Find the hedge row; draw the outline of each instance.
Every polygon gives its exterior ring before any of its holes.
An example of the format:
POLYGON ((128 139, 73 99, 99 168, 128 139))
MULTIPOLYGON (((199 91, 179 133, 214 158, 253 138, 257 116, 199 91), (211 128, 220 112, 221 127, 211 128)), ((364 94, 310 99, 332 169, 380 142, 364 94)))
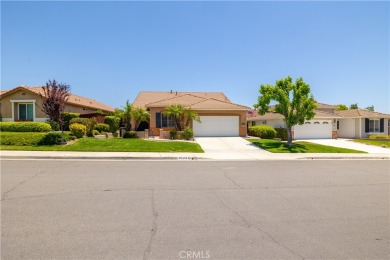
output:
POLYGON ((43 122, 0 122, 0 131, 5 132, 48 132, 52 130, 50 124, 43 122))
POLYGON ((265 139, 270 139, 275 138, 275 137, 277 133, 275 129, 273 127, 265 125, 260 125, 262 126, 252 126, 248 128, 249 135, 254 136, 265 139))
MULTIPOLYGON (((0 144, 3 145, 25 146, 46 145, 53 145, 61 141, 61 132, 50 132, 46 133, 40 132, 0 132, 0 144)), ((68 141, 69 140, 73 140, 75 137, 68 132, 64 132, 64 139, 68 141)))

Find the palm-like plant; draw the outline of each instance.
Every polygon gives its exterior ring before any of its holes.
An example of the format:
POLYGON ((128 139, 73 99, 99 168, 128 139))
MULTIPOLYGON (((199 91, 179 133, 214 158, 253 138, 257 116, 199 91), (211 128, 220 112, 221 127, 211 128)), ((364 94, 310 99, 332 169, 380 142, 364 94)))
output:
POLYGON ((181 123, 183 120, 184 108, 182 105, 178 104, 173 104, 169 106, 168 106, 163 113, 165 115, 173 117, 175 121, 175 128, 179 131, 181 131, 182 130, 181 123))
POLYGON ((190 109, 192 108, 188 108, 187 110, 186 108, 184 112, 185 116, 184 114, 185 122, 185 127, 188 127, 192 119, 193 120, 194 120, 200 123, 201 123, 201 121, 199 115, 195 112, 190 109))
POLYGON ((135 120, 135 126, 134 130, 137 130, 141 122, 149 122, 150 118, 150 114, 149 113, 145 108, 139 107, 132 107, 131 113, 131 117, 135 120))
POLYGON ((129 130, 129 128, 131 121, 131 112, 133 108, 133 105, 127 99, 125 106, 122 107, 123 114, 122 115, 122 120, 124 125, 126 126, 127 130, 129 130))

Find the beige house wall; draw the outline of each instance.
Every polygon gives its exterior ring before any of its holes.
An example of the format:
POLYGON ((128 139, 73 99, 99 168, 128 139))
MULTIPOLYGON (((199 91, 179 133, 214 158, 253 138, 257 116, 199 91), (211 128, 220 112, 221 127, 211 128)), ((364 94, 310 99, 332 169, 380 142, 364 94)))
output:
MULTIPOLYGON (((239 135, 243 137, 247 136, 247 128, 246 117, 247 111, 233 110, 194 110, 194 112, 198 113, 199 116, 239 116, 239 120, 240 124, 239 129, 239 135)), ((156 113, 158 112, 162 113, 164 110, 164 108, 150 108, 150 118, 149 127, 154 136, 159 136, 160 132, 160 130, 158 129, 163 129, 164 131, 168 130, 172 130, 173 128, 156 128, 156 113)), ((132 121, 132 125, 134 125, 135 121, 132 121)), ((191 121, 190 127, 192 128, 192 123, 191 121)))

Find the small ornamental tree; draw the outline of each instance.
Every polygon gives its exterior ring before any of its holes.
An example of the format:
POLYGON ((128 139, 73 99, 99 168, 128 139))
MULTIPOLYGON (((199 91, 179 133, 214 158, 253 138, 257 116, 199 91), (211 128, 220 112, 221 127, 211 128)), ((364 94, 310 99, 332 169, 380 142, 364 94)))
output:
POLYGON ((139 107, 132 107, 131 114, 132 119, 135 121, 135 125, 133 126, 132 127, 134 131, 138 131, 137 130, 141 122, 149 122, 150 118, 150 114, 145 108, 139 107))
POLYGON ((63 134, 64 128, 64 122, 62 114, 65 108, 68 99, 70 94, 70 85, 62 83, 58 83, 55 79, 47 81, 45 86, 42 87, 43 93, 40 94, 42 101, 42 111, 48 116, 50 121, 56 122, 60 125, 62 132, 62 142, 65 142, 63 134))
POLYGON ((353 103, 355 104, 351 104, 349 108, 350 109, 358 109, 358 103, 353 103))
POLYGON ((303 121, 312 119, 315 115, 315 110, 317 106, 313 96, 310 92, 310 86, 299 77, 293 84, 291 76, 283 79, 277 80, 275 85, 271 85, 269 84, 260 86, 260 91, 261 96, 258 97, 258 103, 253 106, 259 110, 259 114, 263 115, 270 110, 270 104, 271 100, 278 102, 274 107, 275 112, 283 115, 287 130, 287 145, 292 146, 292 127, 297 124, 301 125, 305 122, 303 121))
POLYGON ((348 110, 348 107, 346 105, 342 104, 338 104, 337 107, 337 111, 348 110))
POLYGON ((200 123, 201 123, 201 121, 199 115, 195 112, 190 109, 192 108, 189 108, 184 110, 184 127, 189 127, 191 121, 194 120, 200 123))
POLYGON ((175 121, 175 126, 176 130, 180 131, 182 130, 182 126, 181 122, 183 121, 183 115, 185 110, 183 106, 179 104, 173 104, 165 108, 165 110, 163 113, 164 115, 173 117, 175 121))

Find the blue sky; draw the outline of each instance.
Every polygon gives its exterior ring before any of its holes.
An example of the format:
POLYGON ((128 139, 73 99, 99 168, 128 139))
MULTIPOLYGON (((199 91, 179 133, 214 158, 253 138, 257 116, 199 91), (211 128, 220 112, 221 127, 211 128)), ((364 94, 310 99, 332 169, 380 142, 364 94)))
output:
POLYGON ((251 106, 257 101, 260 84, 274 83, 278 79, 288 76, 301 77, 309 84, 316 99, 320 102, 334 104, 342 103, 347 105, 358 103, 361 108, 374 104, 376 111, 390 113, 389 46, 390 2, 7 2, 1 1, 1 89, 8 89, 21 85, 35 86, 44 84, 49 78, 70 84, 73 93, 98 100, 114 107, 122 106, 128 98, 132 102, 140 90, 163 91, 222 91, 235 103, 251 106))

